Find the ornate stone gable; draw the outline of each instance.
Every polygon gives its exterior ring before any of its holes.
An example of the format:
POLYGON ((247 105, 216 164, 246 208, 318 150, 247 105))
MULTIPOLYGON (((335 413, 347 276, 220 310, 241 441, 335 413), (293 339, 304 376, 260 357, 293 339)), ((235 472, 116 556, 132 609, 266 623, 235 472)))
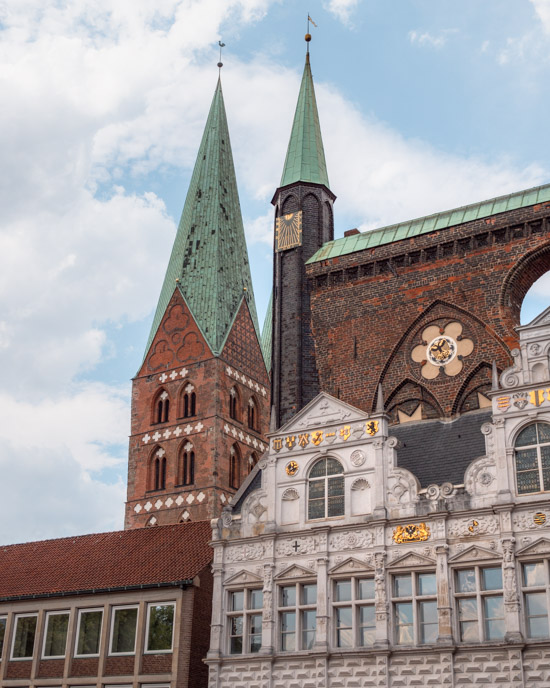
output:
POLYGON ((496 551, 492 551, 484 547, 478 545, 474 545, 449 558, 449 563, 452 564, 462 562, 475 562, 479 561, 501 559, 501 554, 496 551))
POLYGON ((365 562, 352 557, 351 557, 338 564, 328 571, 331 575, 352 574, 352 575, 366 571, 370 572, 374 570, 374 567, 365 562))
POLYGON ((516 556, 522 556, 534 554, 544 554, 546 555, 550 553, 550 539, 542 537, 524 547, 516 551, 516 556))
POLYGON ((426 566, 435 567, 435 559, 426 556, 418 552, 410 552, 393 560, 387 567, 391 569, 398 568, 414 568, 426 566))
POLYGON ((315 577, 316 575, 315 571, 298 565, 293 565, 289 567, 284 569, 279 573, 275 576, 275 580, 283 580, 301 578, 308 578, 315 577))
POLYGON ((322 426, 339 425, 356 421, 366 421, 368 416, 352 406, 333 397, 325 392, 321 392, 318 396, 296 415, 291 421, 280 428, 278 433, 302 433, 308 430, 314 430, 322 426))
POLYGON ((249 570, 242 570, 237 573, 233 575, 229 578, 225 580, 225 584, 233 586, 242 585, 247 585, 259 583, 263 583, 263 579, 259 576, 249 570))

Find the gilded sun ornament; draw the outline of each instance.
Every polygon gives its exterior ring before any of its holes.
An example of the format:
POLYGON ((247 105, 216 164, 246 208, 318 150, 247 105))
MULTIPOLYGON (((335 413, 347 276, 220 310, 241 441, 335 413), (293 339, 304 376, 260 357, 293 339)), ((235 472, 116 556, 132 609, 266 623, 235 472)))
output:
POLYGON ((473 340, 461 337, 463 328, 462 324, 456 321, 448 324, 443 328, 436 325, 432 325, 424 329, 422 333, 423 343, 415 347, 412 351, 411 356, 414 361, 422 365, 421 372, 423 377, 429 380, 436 379, 442 369, 447 376, 455 376, 462 371, 464 358, 471 354, 474 348, 473 340))

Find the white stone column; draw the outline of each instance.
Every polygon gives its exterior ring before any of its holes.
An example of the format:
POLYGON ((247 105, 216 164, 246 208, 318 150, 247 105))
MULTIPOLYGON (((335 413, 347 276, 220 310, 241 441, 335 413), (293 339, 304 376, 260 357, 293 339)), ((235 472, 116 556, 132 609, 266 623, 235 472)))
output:
POLYGON ((388 554, 384 551, 380 551, 374 553, 375 573, 375 609, 376 619, 375 648, 385 648, 389 646, 389 631, 388 608, 386 581, 385 559, 388 554))
POLYGON ((435 547, 436 557, 436 561, 437 605, 439 626, 438 627, 438 644, 452 644, 453 640, 452 634, 451 617, 450 583, 449 579, 448 562, 448 545, 442 544, 435 547))
MULTIPOLYGON (((385 506, 386 498, 387 474, 388 469, 386 465, 388 463, 385 459, 388 452, 392 468, 394 464, 394 459, 393 455, 394 451, 393 445, 386 448, 386 437, 378 436, 373 440, 372 445, 374 452, 374 462, 375 478, 373 488, 373 500, 372 505, 374 519, 386 519, 386 510, 385 506)), ((380 421, 381 426, 386 424, 380 421)))
POLYGON ((263 605, 262 628, 262 645, 260 650, 260 654, 274 654, 275 648, 274 628, 275 606, 275 602, 273 594, 273 573, 275 566, 273 563, 265 563, 263 569, 263 605))
POLYGON ((521 632, 520 619, 520 611, 519 596, 517 584, 516 563, 514 554, 515 548, 515 538, 510 536, 502 538, 501 543, 503 554, 503 560, 502 564, 503 572, 504 609, 506 630, 505 639, 508 642, 523 642, 523 637, 521 632))
POLYGON ((213 581, 212 613, 211 622, 211 634, 210 649, 207 655, 208 658, 217 658, 221 656, 222 652, 223 622, 223 553, 224 549, 222 544, 214 542, 212 546, 214 547, 214 559, 212 567, 213 581))
POLYGON ((328 602, 328 575, 327 570, 328 556, 317 556, 317 622, 316 631, 315 650, 319 650, 328 651, 328 627, 329 623, 328 602))

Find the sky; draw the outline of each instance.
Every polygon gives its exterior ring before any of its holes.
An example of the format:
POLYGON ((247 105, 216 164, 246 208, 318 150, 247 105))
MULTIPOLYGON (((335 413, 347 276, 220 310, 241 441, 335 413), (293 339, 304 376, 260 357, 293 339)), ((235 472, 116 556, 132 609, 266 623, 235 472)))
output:
MULTIPOLYGON (((363 231, 550 182, 550 137, 545 135, 550 104, 550 0, 326 0, 114 0, 0 0, 0 357, 0 464, 5 488, 0 511, 0 544, 123 528, 131 381, 138 370, 217 78, 218 40, 224 41, 222 82, 259 314, 262 321, 270 292, 273 216, 270 201, 280 179, 305 57, 304 35, 308 10, 317 27, 312 27, 311 59, 331 188, 335 194, 335 235, 355 226, 363 231)), ((550 272, 532 287, 524 303, 522 323, 550 305, 550 272)))

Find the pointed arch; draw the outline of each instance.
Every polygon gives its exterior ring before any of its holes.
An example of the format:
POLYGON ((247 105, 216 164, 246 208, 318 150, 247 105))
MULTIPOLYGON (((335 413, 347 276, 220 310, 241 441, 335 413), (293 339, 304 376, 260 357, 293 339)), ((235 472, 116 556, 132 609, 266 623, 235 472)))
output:
POLYGON ((148 527, 158 526, 158 520, 155 515, 151 515, 147 521, 146 522, 145 526, 148 527))
POLYGON ((185 380, 180 390, 178 418, 191 418, 197 415, 197 398, 195 385, 189 380, 185 380))
POLYGON ((229 391, 228 398, 228 407, 229 417, 233 420, 240 421, 241 412, 240 395, 238 389, 236 385, 233 385, 229 391))
POLYGON ((167 391, 163 386, 157 392, 153 398, 153 401, 151 409, 151 424, 159 424, 168 422, 170 417, 170 397, 167 391))
POLYGON ((289 194, 284 200, 282 204, 281 214, 283 215, 289 213, 294 212, 300 209, 299 199, 293 194, 289 194))
POLYGON ((331 204, 326 200, 324 204, 323 215, 323 220, 324 234, 322 240, 322 244, 333 239, 334 232, 333 225, 333 210, 331 204))
POLYGON ((149 457, 148 476, 148 490, 153 491, 163 490, 166 486, 166 475, 167 469, 166 452, 160 445, 156 445, 151 452, 149 457))
POLYGON ((178 465, 178 484, 185 486, 193 485, 195 481, 195 449, 193 444, 187 440, 185 440, 180 447, 178 465))
POLYGON ((410 416, 417 411, 419 404, 422 404, 421 414, 423 418, 437 418, 442 416, 443 412, 436 398, 421 384, 417 381, 410 378, 405 378, 390 394, 387 399, 385 406, 394 423, 400 422, 398 410, 410 416))
POLYGON ((255 395, 250 395, 247 405, 247 424, 248 428, 255 431, 259 431, 260 427, 260 406, 257 399, 255 395))
POLYGON ((241 470, 241 454, 238 446, 236 443, 231 446, 229 454, 229 487, 236 490, 240 486, 241 470))
POLYGON ((258 456, 256 452, 252 452, 249 457, 248 460, 248 473, 250 473, 258 462, 258 456))
MULTIPOLYGON (((309 193, 302 199, 302 207, 308 223, 311 227, 315 228, 314 233, 315 248, 323 244, 323 224, 321 220, 321 211, 319 199, 313 193, 309 193)), ((307 241, 307 236, 303 239, 307 241)))

